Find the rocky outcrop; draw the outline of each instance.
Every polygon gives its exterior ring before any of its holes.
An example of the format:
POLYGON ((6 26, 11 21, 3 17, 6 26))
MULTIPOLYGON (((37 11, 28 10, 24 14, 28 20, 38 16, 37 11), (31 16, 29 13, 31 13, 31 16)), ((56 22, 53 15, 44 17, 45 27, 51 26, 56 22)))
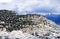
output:
POLYGON ((35 36, 39 38, 42 36, 43 39, 44 37, 44 39, 49 37, 46 36, 48 36, 52 37, 53 35, 53 37, 58 36, 60 35, 60 27, 55 23, 41 15, 36 14, 32 14, 22 15, 17 15, 16 12, 12 11, 4 10, 0 10, 0 31, 13 32, 11 31, 17 30, 15 31, 19 30, 23 32, 24 33, 25 33, 35 36))

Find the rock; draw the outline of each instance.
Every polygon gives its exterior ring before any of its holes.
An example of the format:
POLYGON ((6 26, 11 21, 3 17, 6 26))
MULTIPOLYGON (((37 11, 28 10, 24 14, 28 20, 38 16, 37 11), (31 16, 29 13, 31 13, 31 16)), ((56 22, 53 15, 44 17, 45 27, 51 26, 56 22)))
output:
MULTIPOLYGON (((52 21, 41 15, 38 15, 38 14, 26 14, 26 15, 18 15, 18 14, 16 14, 16 12, 13 11, 9 11, 9 10, 0 10, 0 31, 6 31, 6 32, 11 32, 15 30, 16 31, 19 30, 19 31, 22 31, 23 33, 26 33, 32 35, 32 36, 36 36, 34 38, 36 37, 41 39, 42 38, 42 39, 45 39, 45 38, 48 39, 49 38, 53 39, 51 38, 53 36, 54 39, 56 36, 60 35, 60 27, 57 24, 52 21), (47 36, 49 36, 47 37, 47 36), (40 38, 41 37, 41 38, 40 38)), ((59 37, 56 37, 59 38, 59 37)), ((16 32, 17 33, 17 32, 16 32)), ((33 39, 33 38, 32 38, 33 39)))

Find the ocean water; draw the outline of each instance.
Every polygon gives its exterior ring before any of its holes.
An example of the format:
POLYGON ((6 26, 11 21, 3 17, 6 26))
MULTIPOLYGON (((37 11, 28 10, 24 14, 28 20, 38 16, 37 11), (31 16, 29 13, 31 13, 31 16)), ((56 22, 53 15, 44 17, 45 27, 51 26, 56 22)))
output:
POLYGON ((46 15, 46 19, 47 18, 53 21, 57 24, 60 25, 60 15, 56 15, 52 14, 50 15, 46 15))

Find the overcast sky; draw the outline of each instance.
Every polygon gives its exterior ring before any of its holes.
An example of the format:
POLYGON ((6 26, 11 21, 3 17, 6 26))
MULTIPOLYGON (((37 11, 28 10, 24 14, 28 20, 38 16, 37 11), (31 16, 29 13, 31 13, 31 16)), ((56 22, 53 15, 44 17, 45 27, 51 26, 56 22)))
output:
POLYGON ((45 15, 46 14, 54 13, 55 14, 60 14, 60 0, 0 0, 0 9, 13 10, 17 11, 19 14, 27 14, 38 13, 39 14, 40 13, 45 15))

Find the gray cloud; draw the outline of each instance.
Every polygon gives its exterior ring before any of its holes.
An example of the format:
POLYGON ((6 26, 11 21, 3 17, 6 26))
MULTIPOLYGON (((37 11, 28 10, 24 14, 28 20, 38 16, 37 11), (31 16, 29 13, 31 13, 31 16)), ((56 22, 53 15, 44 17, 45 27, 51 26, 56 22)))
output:
POLYGON ((43 13, 41 14, 48 13, 56 13, 54 14, 60 13, 60 0, 13 0, 12 2, 6 3, 0 3, 0 9, 4 9, 13 10, 17 11, 19 14, 23 14, 34 13, 43 13))

